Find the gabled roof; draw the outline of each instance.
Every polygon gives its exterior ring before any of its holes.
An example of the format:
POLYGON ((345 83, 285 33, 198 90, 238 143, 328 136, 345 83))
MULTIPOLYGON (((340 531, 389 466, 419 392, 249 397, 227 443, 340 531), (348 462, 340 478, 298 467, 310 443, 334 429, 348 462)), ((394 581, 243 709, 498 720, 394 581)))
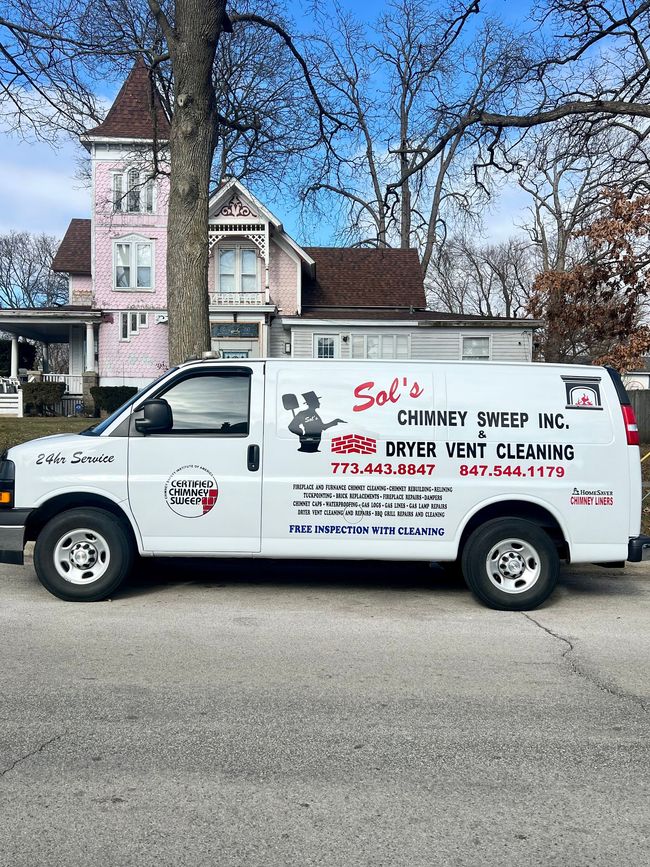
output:
MULTIPOLYGON (((282 222, 269 210, 236 178, 230 178, 211 194, 209 202, 209 221, 216 220, 222 208, 235 197, 239 198, 246 204, 258 215, 260 219, 266 222, 273 228, 276 239, 284 241, 303 262, 309 268, 313 267, 313 260, 299 244, 284 231, 282 222)), ((230 216, 224 219, 230 220, 230 216)))
POLYGON ((123 139, 168 140, 170 132, 170 124, 164 110, 157 90, 150 79, 149 69, 140 55, 136 61, 103 122, 96 127, 86 132, 86 136, 92 138, 118 138, 123 139))
POLYGON ((304 249, 315 262, 315 275, 304 277, 302 294, 302 308, 305 313, 311 308, 377 308, 388 307, 407 310, 426 307, 422 270, 417 251, 413 249, 308 247, 304 249))
POLYGON ((76 274, 91 274, 91 219, 72 219, 52 263, 52 270, 56 272, 64 272, 76 274))

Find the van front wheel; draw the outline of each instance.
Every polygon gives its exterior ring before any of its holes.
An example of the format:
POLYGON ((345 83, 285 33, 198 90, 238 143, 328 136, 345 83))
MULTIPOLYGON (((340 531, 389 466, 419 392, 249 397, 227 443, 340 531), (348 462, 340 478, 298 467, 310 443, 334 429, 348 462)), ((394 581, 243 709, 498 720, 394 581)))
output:
POLYGON ((97 601, 107 598, 117 589, 129 572, 133 559, 133 544, 127 529, 115 515, 98 508, 85 508, 66 511, 50 520, 40 532, 35 545, 34 564, 38 578, 45 588, 58 597, 67 601, 97 601))
POLYGON ((478 599, 491 608, 516 611, 533 609, 543 603, 553 591, 558 579, 560 566, 558 553, 551 539, 538 525, 526 520, 518 519, 499 518, 487 522, 474 531, 465 545, 462 555, 462 567, 466 583, 478 599))

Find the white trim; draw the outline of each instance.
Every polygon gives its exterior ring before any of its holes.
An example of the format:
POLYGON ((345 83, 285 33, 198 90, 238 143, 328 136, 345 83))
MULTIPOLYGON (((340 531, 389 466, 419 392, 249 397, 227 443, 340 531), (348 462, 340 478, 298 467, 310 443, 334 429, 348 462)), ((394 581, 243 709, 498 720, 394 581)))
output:
MULTIPOLYGON (((93 144, 147 144, 152 148, 155 139, 148 138, 95 136, 84 133, 79 138, 82 145, 86 142, 93 144)), ((169 142, 169 139, 163 138, 158 138, 155 140, 157 145, 169 142)))
POLYGON ((284 231, 281 232, 283 233, 273 236, 273 240, 286 245, 285 252, 293 251, 294 255, 297 255, 299 260, 305 263, 311 268, 315 267, 315 262, 300 246, 289 234, 284 231))
MULTIPOLYGON (((214 220, 218 211, 230 193, 235 189, 240 195, 244 197, 253 208, 258 211, 258 216, 262 217, 274 225, 276 229, 282 230, 282 223, 245 187, 236 178, 231 178, 228 182, 217 190, 210 199, 208 205, 209 220, 214 220)), ((250 222, 250 217, 246 219, 250 222)))
MULTIPOLYGON (((155 292, 155 240, 136 233, 131 233, 127 235, 112 238, 112 290, 116 292, 131 293, 151 293, 155 292), (150 268, 151 284, 149 287, 140 287, 136 286, 122 287, 116 285, 116 249, 118 244, 129 244, 132 248, 138 244, 146 244, 150 246, 151 250, 151 264, 150 268)), ((133 257, 138 255, 132 249, 130 256, 130 279, 135 279, 137 284, 137 261, 133 257)))
POLYGON ((284 326, 293 328, 294 327, 308 328, 315 327, 330 327, 345 330, 352 326, 359 326, 381 328, 388 329, 398 327, 409 327, 414 328, 418 326, 418 321, 392 320, 359 320, 351 319, 347 320, 339 319, 301 319, 295 317, 281 317, 281 321, 284 326))
POLYGON ((94 298, 94 283, 96 255, 95 244, 96 238, 95 234, 96 230, 96 218, 97 204, 96 200, 97 190, 96 178, 97 162, 96 150, 93 145, 91 157, 91 164, 92 168, 91 173, 91 230, 91 276, 93 296, 94 298))
POLYGON ((488 319, 484 322, 469 323, 461 320, 426 320, 342 319, 320 319, 300 318, 296 316, 282 316, 281 320, 284 326, 291 327, 331 326, 336 328, 355 326, 370 326, 378 328, 412 327, 425 333, 429 329, 449 328, 478 329, 493 329, 504 330, 511 329, 522 332, 527 331, 532 331, 541 326, 541 322, 536 321, 532 324, 530 320, 516 320, 502 323, 498 321, 488 319))
POLYGON ((301 299, 302 289, 302 262, 300 256, 294 248, 298 246, 285 234, 281 236, 274 236, 271 240, 280 250, 288 255, 296 267, 296 306, 298 315, 300 315, 302 307, 301 299))

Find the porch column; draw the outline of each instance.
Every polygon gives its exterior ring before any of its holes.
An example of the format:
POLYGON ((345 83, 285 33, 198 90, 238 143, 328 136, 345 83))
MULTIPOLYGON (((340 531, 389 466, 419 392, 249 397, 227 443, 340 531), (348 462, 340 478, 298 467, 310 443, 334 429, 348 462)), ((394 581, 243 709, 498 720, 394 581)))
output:
POLYGON ((11 346, 10 375, 12 379, 18 379, 19 363, 18 337, 12 337, 11 346))
POLYGON ((94 372, 95 368, 94 337, 94 328, 92 323, 86 323, 86 358, 84 370, 94 372))
POLYGON ((43 369, 43 373, 49 373, 49 344, 43 342, 42 347, 43 369))

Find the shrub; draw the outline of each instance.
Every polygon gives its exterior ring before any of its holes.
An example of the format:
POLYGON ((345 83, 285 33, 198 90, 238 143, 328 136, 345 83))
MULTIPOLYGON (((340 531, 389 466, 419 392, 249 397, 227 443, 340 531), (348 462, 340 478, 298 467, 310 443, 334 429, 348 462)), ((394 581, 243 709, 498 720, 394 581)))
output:
POLYGON ((60 402, 66 388, 65 383, 59 382, 32 382, 23 385, 23 394, 24 408, 27 413, 31 414, 35 412, 40 415, 43 415, 45 410, 49 410, 53 414, 55 405, 60 402))
POLYGON ((137 388, 129 386, 93 386, 90 391, 94 401, 96 410, 105 412, 111 414, 137 393, 137 388))

